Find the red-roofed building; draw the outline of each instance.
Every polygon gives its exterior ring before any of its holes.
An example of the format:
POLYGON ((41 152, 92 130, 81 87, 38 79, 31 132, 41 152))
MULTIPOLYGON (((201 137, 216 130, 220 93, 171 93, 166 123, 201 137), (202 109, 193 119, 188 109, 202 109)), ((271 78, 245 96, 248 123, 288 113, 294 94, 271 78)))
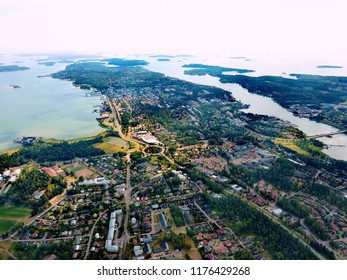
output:
POLYGON ((339 229, 337 225, 333 223, 330 223, 331 228, 336 231, 339 229))
POLYGON ((240 245, 236 244, 230 249, 230 250, 232 254, 235 254, 238 250, 238 246, 240 245))
POLYGON ((54 177, 58 175, 58 174, 53 168, 43 167, 40 169, 48 175, 52 177, 54 177))
POLYGON ((230 251, 228 249, 226 246, 222 246, 222 247, 215 248, 214 250, 215 254, 219 255, 224 254, 230 251))
POLYGON ((208 254, 204 257, 209 260, 214 260, 215 258, 216 257, 212 254, 208 254))
POLYGON ((196 240, 200 241, 204 239, 203 236, 203 235, 200 231, 196 236, 196 240))
POLYGON ((252 200, 252 201, 259 206, 263 206, 266 205, 267 202, 262 198, 261 197, 257 197, 252 200))

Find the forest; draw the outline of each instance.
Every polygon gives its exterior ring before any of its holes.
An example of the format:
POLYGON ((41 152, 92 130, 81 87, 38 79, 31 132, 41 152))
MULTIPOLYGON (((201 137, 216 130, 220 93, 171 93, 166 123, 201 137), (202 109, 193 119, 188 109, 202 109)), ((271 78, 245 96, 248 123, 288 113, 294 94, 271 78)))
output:
POLYGON ((184 217, 180 208, 180 207, 174 204, 171 204, 169 208, 170 210, 170 212, 176 226, 176 227, 180 227, 185 225, 185 222, 184 217))
POLYGON ((77 142, 69 143, 65 141, 61 143, 35 143, 32 145, 23 147, 20 151, 16 152, 10 156, 0 156, 0 166, 12 166, 22 164, 31 160, 41 163, 59 161, 64 161, 73 159, 76 157, 90 157, 104 154, 103 150, 93 147, 92 144, 98 143, 102 141, 101 137, 97 137, 92 140, 82 140, 77 142))

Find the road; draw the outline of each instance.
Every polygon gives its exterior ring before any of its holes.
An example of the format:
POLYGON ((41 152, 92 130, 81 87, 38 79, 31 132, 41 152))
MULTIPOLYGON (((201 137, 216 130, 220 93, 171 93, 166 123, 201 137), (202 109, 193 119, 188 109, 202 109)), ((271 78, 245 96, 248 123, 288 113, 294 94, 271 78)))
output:
POLYGON ((103 214, 107 212, 109 210, 105 210, 107 211, 102 212, 94 223, 92 229, 91 229, 89 234, 87 235, 89 238, 89 240, 87 246, 85 257, 84 259, 86 260, 90 252, 90 248, 92 240, 94 234, 95 228, 100 219, 103 215, 103 214))
POLYGON ((131 204, 132 198, 131 199, 132 193, 132 188, 130 182, 130 163, 127 164, 126 182, 126 186, 124 194, 125 201, 126 203, 126 207, 124 219, 123 232, 121 237, 119 241, 122 245, 119 252, 119 258, 120 260, 125 259, 125 255, 126 245, 128 243, 129 239, 128 228, 128 224, 130 209, 129 205, 131 204))

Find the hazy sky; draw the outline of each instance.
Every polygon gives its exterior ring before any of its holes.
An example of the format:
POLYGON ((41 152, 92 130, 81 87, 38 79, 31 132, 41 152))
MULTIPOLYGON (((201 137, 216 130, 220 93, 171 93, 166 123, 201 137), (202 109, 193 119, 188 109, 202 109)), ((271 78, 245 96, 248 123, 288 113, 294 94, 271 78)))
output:
POLYGON ((347 0, 193 0, 0 0, 0 52, 35 51, 67 51, 133 53, 206 53, 244 55, 250 54, 297 53, 320 55, 338 54, 347 55, 346 17, 347 0))

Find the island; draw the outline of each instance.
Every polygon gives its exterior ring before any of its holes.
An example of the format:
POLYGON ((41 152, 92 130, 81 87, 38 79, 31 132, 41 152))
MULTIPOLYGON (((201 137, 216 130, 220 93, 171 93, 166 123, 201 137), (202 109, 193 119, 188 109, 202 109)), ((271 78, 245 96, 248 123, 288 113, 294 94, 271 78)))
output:
POLYGON ((131 60, 120 58, 111 58, 102 60, 108 62, 109 65, 114 65, 122 67, 133 66, 143 66, 148 64, 149 63, 143 60, 131 60))
POLYGON ((164 62, 170 61, 170 59, 166 58, 158 58, 157 61, 164 62))
POLYGON ((335 69, 344 68, 342 66, 338 66, 328 65, 321 65, 317 66, 317 68, 321 68, 325 69, 324 68, 328 69, 332 68, 330 69, 335 69))
POLYGON ((12 72, 17 71, 28 70, 31 68, 22 66, 14 65, 1 65, 0 68, 0 72, 12 72))
POLYGON ((249 73, 256 72, 253 70, 245 69, 233 68, 227 67, 215 66, 200 64, 186 64, 181 67, 189 68, 193 68, 195 69, 186 70, 183 74, 190 75, 199 75, 199 76, 208 74, 213 76, 217 76, 221 75, 225 72, 233 72, 241 74, 242 73, 249 73))
POLYGON ((14 89, 17 89, 21 87, 19 85, 15 85, 11 84, 12 85, 8 85, 14 89))
POLYGON ((50 66, 54 66, 56 62, 48 61, 44 62, 40 62, 37 64, 41 65, 50 66))

